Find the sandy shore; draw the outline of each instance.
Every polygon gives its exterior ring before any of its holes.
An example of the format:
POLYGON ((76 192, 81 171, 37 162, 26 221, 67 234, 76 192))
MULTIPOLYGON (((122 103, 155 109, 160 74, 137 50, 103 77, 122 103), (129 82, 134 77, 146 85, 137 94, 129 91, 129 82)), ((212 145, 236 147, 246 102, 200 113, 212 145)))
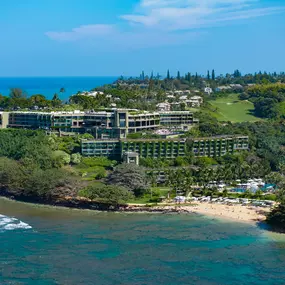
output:
POLYGON ((271 210, 267 208, 237 205, 228 206, 230 205, 216 204, 200 203, 192 207, 192 212, 218 217, 236 220, 246 222, 253 222, 255 223, 259 221, 264 221, 266 218, 266 214, 271 210))
MULTIPOLYGON (((170 205, 165 205, 161 204, 161 205, 155 207, 151 207, 149 212, 163 210, 166 212, 170 212, 174 211, 184 213, 194 213, 201 214, 209 216, 217 217, 239 221, 246 222, 255 223, 260 221, 264 221, 266 219, 266 215, 270 210, 269 208, 265 208, 249 206, 235 205, 213 204, 207 203, 203 203, 195 202, 195 204, 191 205, 176 204, 170 205)), ((144 207, 137 205, 131 204, 125 211, 138 209, 141 207, 143 212, 146 208, 144 207)))

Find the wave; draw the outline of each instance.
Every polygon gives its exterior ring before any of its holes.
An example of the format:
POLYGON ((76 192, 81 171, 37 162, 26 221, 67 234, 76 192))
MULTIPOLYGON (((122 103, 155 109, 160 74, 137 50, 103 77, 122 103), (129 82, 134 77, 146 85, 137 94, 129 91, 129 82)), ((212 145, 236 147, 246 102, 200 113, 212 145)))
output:
POLYGON ((7 217, 9 216, 0 215, 0 232, 5 231, 10 231, 20 229, 32 229, 32 227, 28 224, 21 221, 15 218, 7 217))

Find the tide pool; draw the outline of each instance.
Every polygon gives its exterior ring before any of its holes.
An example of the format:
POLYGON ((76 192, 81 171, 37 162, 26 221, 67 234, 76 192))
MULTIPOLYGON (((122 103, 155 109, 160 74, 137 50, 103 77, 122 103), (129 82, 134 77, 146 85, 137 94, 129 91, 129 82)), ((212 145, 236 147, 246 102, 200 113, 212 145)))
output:
POLYGON ((0 199, 0 236, 1 240, 0 263, 0 284, 107 284, 122 284, 126 285, 143 284, 167 284, 176 285, 180 284, 223 285, 242 284, 267 285, 284 284, 285 276, 285 243, 283 235, 277 240, 265 231, 253 225, 224 221, 196 215, 181 215, 102 213, 37 206, 8 201, 0 199), (11 223, 14 230, 9 230, 2 227, 11 223), (22 228, 13 225, 21 223, 26 225, 22 228))

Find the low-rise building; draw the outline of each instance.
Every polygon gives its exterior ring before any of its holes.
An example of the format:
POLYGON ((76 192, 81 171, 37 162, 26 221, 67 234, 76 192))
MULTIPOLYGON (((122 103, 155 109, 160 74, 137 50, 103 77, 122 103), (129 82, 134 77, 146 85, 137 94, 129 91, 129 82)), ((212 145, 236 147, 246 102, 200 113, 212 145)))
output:
POLYGON ((156 109, 159 111, 170 111, 171 107, 171 104, 167 102, 162 102, 164 103, 159 103, 156 105, 156 109))
POLYGON ((205 89, 204 87, 204 92, 210 94, 213 92, 212 88, 208 87, 206 87, 205 89))
POLYGON ((203 102, 203 98, 200 96, 194 96, 189 99, 184 102, 188 105, 186 106, 193 107, 199 107, 201 106, 203 102))

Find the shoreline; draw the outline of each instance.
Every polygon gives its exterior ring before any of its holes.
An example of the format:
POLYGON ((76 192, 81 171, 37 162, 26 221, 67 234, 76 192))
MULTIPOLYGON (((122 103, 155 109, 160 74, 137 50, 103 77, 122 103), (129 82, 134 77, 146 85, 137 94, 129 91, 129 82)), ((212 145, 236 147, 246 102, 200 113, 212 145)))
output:
MULTIPOLYGON (((169 213, 174 212, 184 214, 200 214, 205 216, 218 218, 230 220, 236 222, 244 222, 253 224, 260 223, 264 223, 266 219, 266 214, 271 210, 259 207, 236 205, 229 205, 219 204, 205 203, 195 202, 195 204, 191 205, 175 204, 171 205, 169 204, 165 205, 161 204, 153 207, 149 207, 152 212, 157 211, 169 213)), ((146 206, 142 205, 135 204, 131 204, 123 211, 128 212, 139 212, 142 210, 146 210, 146 206)))
POLYGON ((100 203, 85 199, 68 197, 52 201, 44 201, 11 196, 5 195, 1 195, 0 198, 12 201, 26 203, 32 205, 52 207, 67 209, 89 210, 93 211, 104 212, 133 213, 174 214, 197 214, 220 219, 229 220, 235 222, 244 222, 253 224, 264 223, 266 219, 266 214, 269 213, 270 209, 266 208, 250 206, 218 204, 201 202, 196 202, 192 204, 177 204, 173 203, 152 205, 142 204, 110 205, 112 204, 100 203))

